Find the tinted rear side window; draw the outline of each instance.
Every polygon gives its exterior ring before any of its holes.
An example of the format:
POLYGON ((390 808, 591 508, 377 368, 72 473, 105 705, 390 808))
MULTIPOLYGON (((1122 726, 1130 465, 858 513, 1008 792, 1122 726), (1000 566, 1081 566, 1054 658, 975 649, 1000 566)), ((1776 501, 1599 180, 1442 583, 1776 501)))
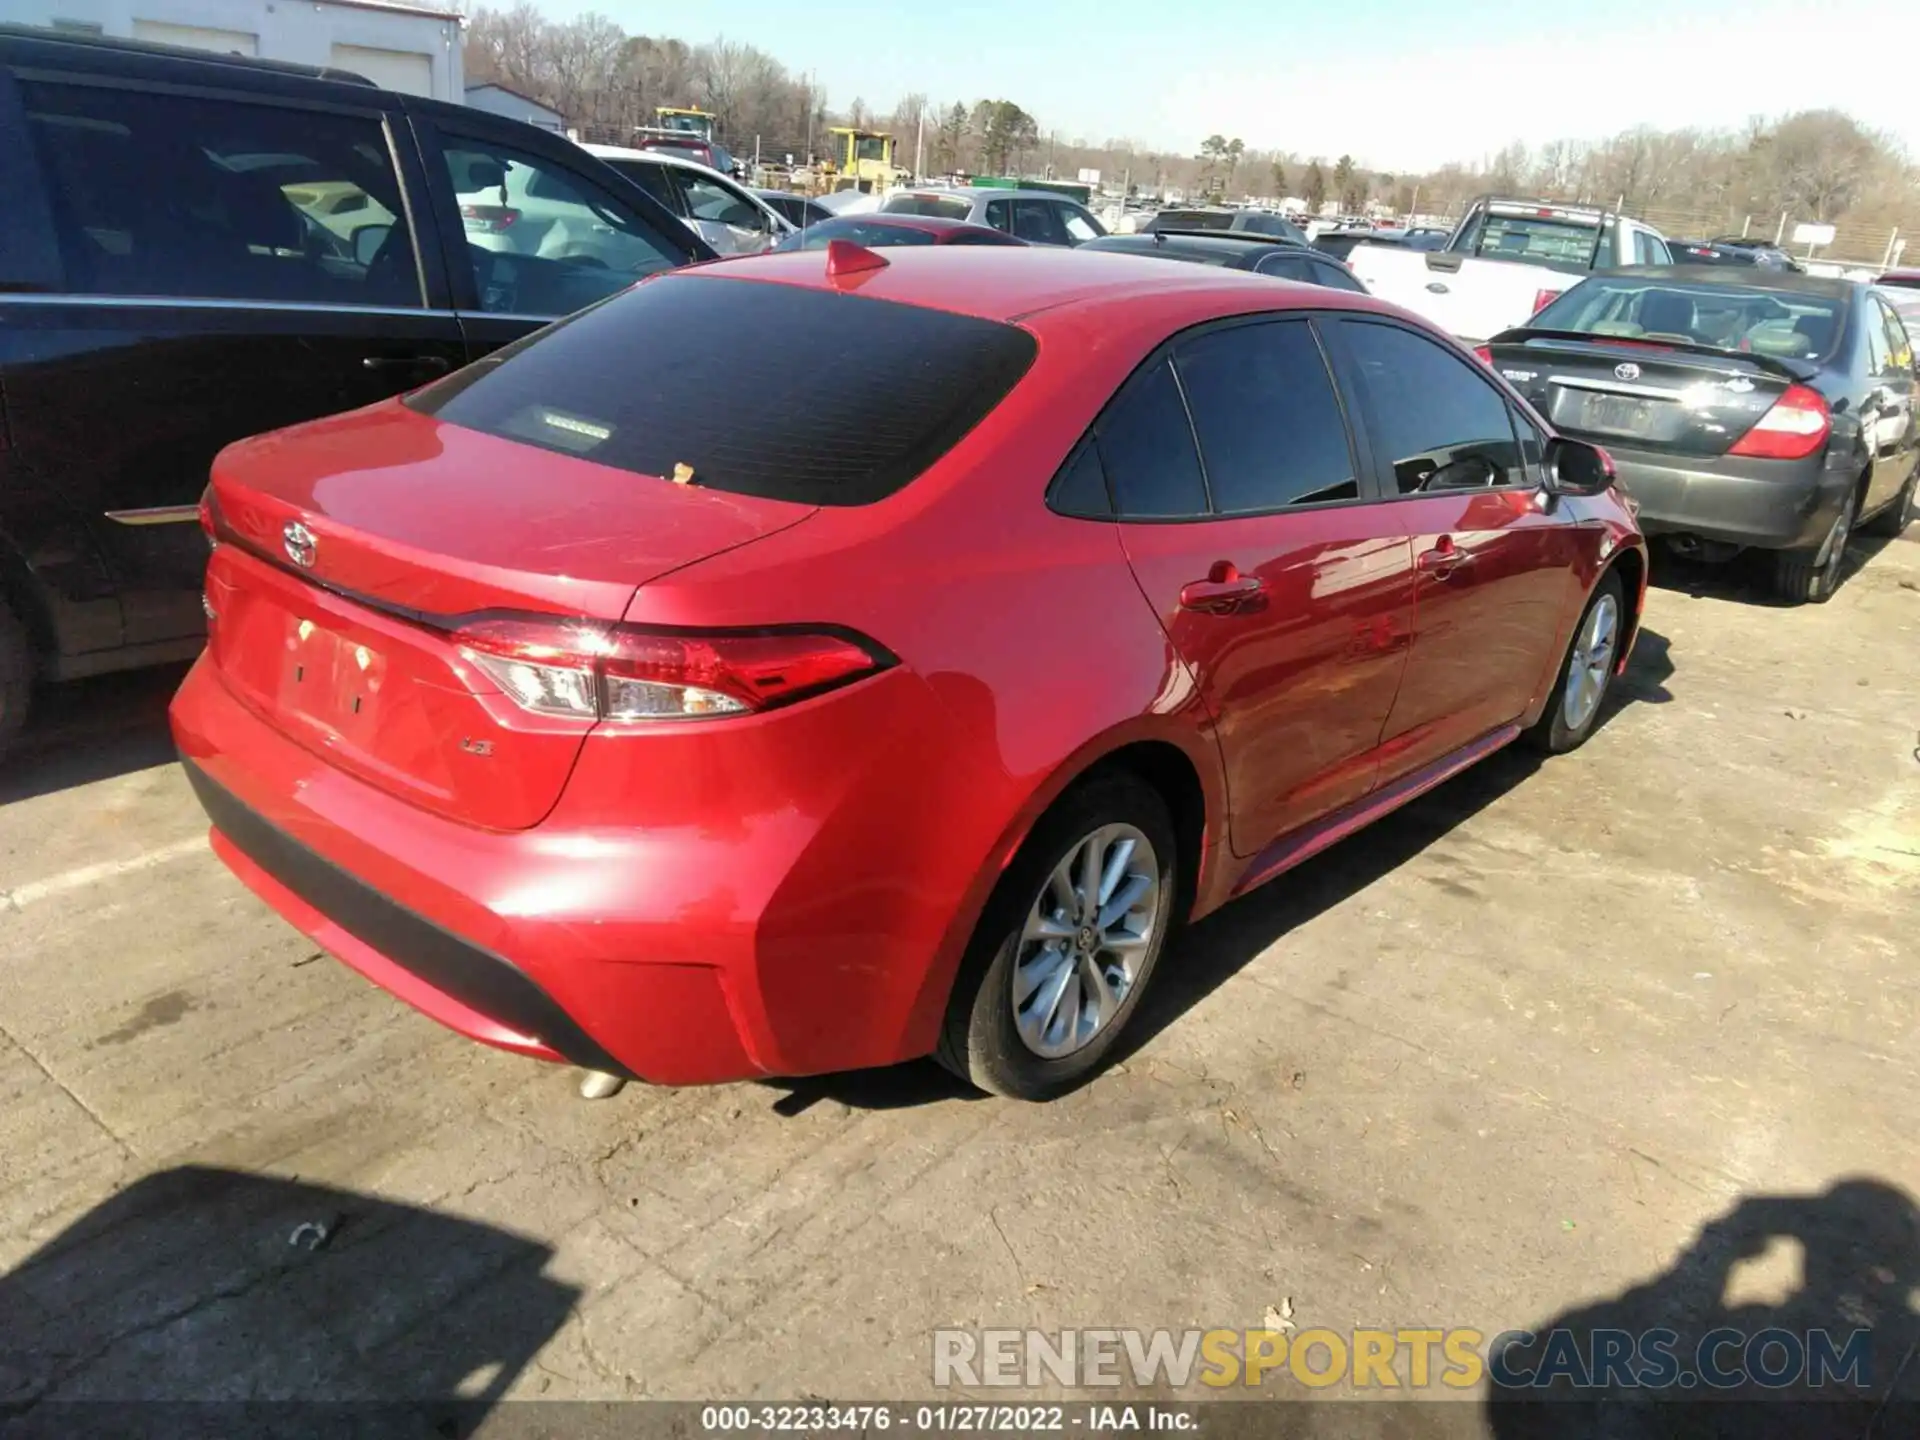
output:
POLYGON ((966 220, 971 213, 973 201, 969 198, 903 193, 889 197, 881 206, 882 213, 907 214, 959 220, 966 220))
POLYGON ((577 314, 410 397, 407 403, 444 421, 648 476, 669 476, 683 463, 706 488, 808 504, 859 505, 882 499, 912 481, 996 406, 1030 366, 1037 347, 1029 333, 1000 322, 795 286, 711 278, 660 278, 577 314))
POLYGON ((1206 491, 1184 402, 1167 362, 1159 361, 1124 388, 1097 425, 1096 436, 1100 458, 1117 513, 1132 518, 1181 518, 1205 515, 1208 510, 1206 491))

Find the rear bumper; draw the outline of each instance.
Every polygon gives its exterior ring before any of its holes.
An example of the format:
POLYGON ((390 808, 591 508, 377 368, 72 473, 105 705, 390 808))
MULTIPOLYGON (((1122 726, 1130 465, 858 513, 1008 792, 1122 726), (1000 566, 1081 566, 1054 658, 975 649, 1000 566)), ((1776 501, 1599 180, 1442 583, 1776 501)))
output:
POLYGON ((944 792, 923 809, 900 802, 915 787, 978 794, 991 787, 967 764, 946 710, 919 679, 900 668, 807 707, 734 725, 723 750, 703 751, 691 725, 667 737, 586 743, 562 801, 541 825, 519 831, 487 831, 423 810, 331 765, 253 713, 204 655, 181 686, 170 716, 188 775, 214 826, 213 847, 238 877, 319 947, 452 1030, 502 1049, 676 1086, 887 1065, 929 1053, 971 920, 986 842, 953 827, 944 792), (819 763, 835 727, 883 737, 855 770, 819 763))
POLYGON ((1619 486, 1639 504, 1640 527, 1649 535, 1683 533, 1740 546, 1784 550, 1818 547, 1856 477, 1850 467, 1834 466, 1820 455, 1801 462, 1758 460, 1700 459, 1662 455, 1603 442, 1615 461, 1619 486))

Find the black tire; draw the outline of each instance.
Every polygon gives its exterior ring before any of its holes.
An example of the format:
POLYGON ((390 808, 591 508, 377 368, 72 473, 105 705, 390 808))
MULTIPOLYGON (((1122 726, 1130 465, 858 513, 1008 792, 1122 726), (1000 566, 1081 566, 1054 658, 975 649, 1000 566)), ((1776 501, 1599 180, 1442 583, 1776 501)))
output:
MULTIPOLYGON (((1615 678, 1620 640, 1624 637, 1628 623, 1624 601, 1624 587, 1617 571, 1609 570, 1595 587, 1562 657, 1546 709, 1523 737, 1531 747, 1549 754, 1565 754, 1583 745, 1597 727, 1615 678), (1574 656, 1588 640, 1589 624, 1607 600, 1612 606, 1611 638, 1597 679, 1598 695, 1583 695, 1575 709, 1581 717, 1576 725, 1569 720, 1569 693, 1575 682, 1574 656)), ((1586 667, 1589 678, 1593 667, 1586 667)))
POLYGON ((1064 1094, 1094 1075, 1138 1008, 1173 926, 1179 871, 1176 834, 1166 804, 1155 789, 1131 774, 1115 773, 1094 778, 1065 793, 1037 825, 989 899, 955 981, 936 1054, 939 1063, 985 1092, 1039 1102, 1064 1094), (1056 1058, 1045 1057, 1024 1040, 1017 1025, 1014 986, 1023 951, 1023 930, 1055 871, 1079 851, 1084 841, 1109 826, 1129 826, 1141 833, 1151 847, 1158 886, 1151 903, 1152 926, 1132 980, 1111 1016, 1077 1049, 1056 1058))
POLYGON ((1820 550, 1809 555, 1804 552, 1781 552, 1776 555, 1774 584, 1777 594, 1791 603, 1824 603, 1835 593, 1839 585, 1849 542, 1857 513, 1857 493, 1849 493, 1830 533, 1820 550))
POLYGON ((1904 532, 1910 520, 1914 507, 1916 488, 1920 486, 1920 469, 1909 478, 1892 502, 1861 527, 1862 533, 1879 537, 1897 538, 1904 532))
POLYGON ((33 680, 32 653, 26 631, 4 603, 0 601, 0 760, 4 759, 7 750, 26 722, 33 680))

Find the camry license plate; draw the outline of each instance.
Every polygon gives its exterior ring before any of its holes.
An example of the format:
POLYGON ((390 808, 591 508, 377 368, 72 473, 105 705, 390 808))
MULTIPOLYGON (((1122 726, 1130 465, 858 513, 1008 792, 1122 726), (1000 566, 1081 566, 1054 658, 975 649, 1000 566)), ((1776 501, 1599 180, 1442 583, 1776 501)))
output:
POLYGON ((1656 415, 1653 402, 1636 398, 1589 393, 1581 397, 1574 428, 1630 436, 1649 436, 1655 427, 1656 415))

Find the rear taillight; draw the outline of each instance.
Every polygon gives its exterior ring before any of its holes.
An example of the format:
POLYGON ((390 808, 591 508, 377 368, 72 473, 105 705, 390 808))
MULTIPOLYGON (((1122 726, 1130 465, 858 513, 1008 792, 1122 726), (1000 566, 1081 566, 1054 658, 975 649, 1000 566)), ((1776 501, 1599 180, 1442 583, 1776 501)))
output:
POLYGON ((1824 446, 1831 432, 1831 411, 1824 398, 1809 387, 1796 384, 1789 387, 1751 429, 1729 449, 1729 454, 1748 458, 1801 459, 1811 455, 1824 446))
POLYGON ((821 693, 886 668, 894 659, 877 645, 841 631, 799 630, 688 632, 526 618, 485 618, 457 628, 452 640, 513 702, 535 713, 623 722, 702 718, 757 713, 821 693))
POLYGON ((479 231, 485 233, 500 233, 511 227, 521 217, 521 212, 514 208, 505 206, 472 204, 460 206, 464 229, 471 231, 479 231))
POLYGON ((1548 289, 1539 289, 1535 295, 1531 314, 1537 315, 1564 292, 1560 290, 1548 289))
POLYGON ((1493 356, 1490 346, 1482 345, 1473 347, 1473 354, 1484 364, 1491 366, 1493 362, 1493 356))
POLYGON ((211 550, 219 544, 217 516, 214 503, 212 486, 208 485, 204 490, 198 504, 198 522, 211 550))

